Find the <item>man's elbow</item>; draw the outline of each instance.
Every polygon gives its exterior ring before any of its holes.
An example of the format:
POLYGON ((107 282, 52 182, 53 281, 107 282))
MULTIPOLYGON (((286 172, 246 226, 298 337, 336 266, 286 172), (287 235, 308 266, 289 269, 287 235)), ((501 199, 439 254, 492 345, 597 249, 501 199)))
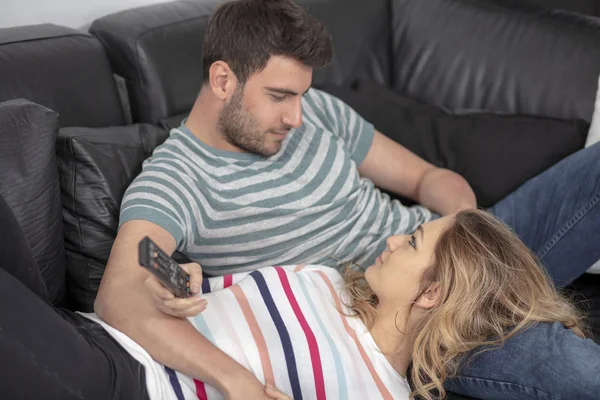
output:
POLYGON ((110 318, 109 312, 110 308, 109 308, 105 297, 102 292, 99 292, 94 301, 93 308, 95 313, 102 319, 106 321, 106 320, 110 318))
POLYGON ((123 307, 124 301, 118 298, 117 294, 111 293, 110 287, 101 287, 94 301, 94 311, 96 315, 106 322, 116 327, 119 325, 122 314, 126 312, 125 307, 123 307))

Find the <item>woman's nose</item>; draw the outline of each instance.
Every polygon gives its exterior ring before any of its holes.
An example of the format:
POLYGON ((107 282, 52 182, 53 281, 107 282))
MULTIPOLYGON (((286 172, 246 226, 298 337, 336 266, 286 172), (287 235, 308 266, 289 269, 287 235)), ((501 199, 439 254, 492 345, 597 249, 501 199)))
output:
POLYGON ((398 246, 398 243, 401 237, 399 236, 390 236, 386 241, 387 246, 390 251, 394 251, 398 246))

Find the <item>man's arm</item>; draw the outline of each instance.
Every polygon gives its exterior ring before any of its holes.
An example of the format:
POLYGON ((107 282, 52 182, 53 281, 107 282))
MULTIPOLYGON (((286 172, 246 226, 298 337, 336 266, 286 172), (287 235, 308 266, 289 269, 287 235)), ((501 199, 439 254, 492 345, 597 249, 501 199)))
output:
POLYGON ((443 215, 449 214, 464 208, 471 208, 476 207, 476 199, 472 189, 463 177, 450 170, 438 168, 422 159, 407 149, 376 130, 374 135, 373 142, 365 159, 358 168, 361 175, 373 181, 376 186, 403 196, 415 201, 426 207, 443 215))
POLYGON ((247 396, 238 398, 262 398, 266 398, 262 386, 250 372, 216 347, 195 329, 187 319, 170 316, 159 310, 155 305, 149 290, 145 287, 144 282, 150 274, 138 264, 138 243, 144 236, 148 236, 168 254, 172 254, 175 248, 175 240, 169 232, 155 224, 146 221, 134 220, 123 224, 113 246, 94 306, 95 312, 105 321, 129 336, 147 350, 152 357, 159 362, 185 374, 199 379, 225 393, 228 398, 238 397, 231 391, 248 384, 247 396), (258 397, 249 396, 251 386, 258 397))

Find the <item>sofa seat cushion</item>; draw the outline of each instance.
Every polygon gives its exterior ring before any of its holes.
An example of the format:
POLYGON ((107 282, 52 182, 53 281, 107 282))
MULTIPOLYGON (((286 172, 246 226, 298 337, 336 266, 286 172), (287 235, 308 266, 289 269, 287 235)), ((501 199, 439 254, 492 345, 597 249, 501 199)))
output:
POLYGON ((62 305, 65 298, 65 261, 59 184, 54 145, 58 129, 58 115, 50 109, 23 99, 17 99, 0 103, 0 194, 14 213, 24 233, 47 289, 47 299, 56 305, 62 305))
POLYGON ((65 243, 67 263, 67 287, 72 307, 77 310, 86 311, 93 311, 93 304, 117 231, 120 206, 123 194, 130 183, 141 171, 142 162, 151 155, 153 149, 167 138, 169 131, 151 125, 141 124, 119 127, 95 128, 62 128, 57 139, 57 150, 63 208, 65 243))
POLYGON ((472 187, 477 197, 479 206, 488 208, 509 194, 526 181, 572 153, 583 147, 589 126, 584 120, 561 120, 523 116, 498 115, 486 113, 459 115, 448 114, 445 110, 400 95, 377 83, 362 80, 349 87, 326 85, 320 87, 345 101, 383 133, 436 166, 450 169, 462 175, 472 187))

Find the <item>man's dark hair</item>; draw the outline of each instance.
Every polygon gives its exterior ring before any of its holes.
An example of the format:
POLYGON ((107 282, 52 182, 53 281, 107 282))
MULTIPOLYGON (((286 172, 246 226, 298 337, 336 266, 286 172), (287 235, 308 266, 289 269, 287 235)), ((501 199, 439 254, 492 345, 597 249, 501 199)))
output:
POLYGON ((331 37, 322 23, 310 15, 307 10, 290 0, 237 0, 225 3, 218 7, 212 17, 204 37, 203 50, 203 81, 208 82, 210 65, 219 60, 226 62, 243 86, 251 75, 259 72, 265 68, 270 57, 278 55, 293 58, 308 66, 315 68, 325 66, 331 61, 332 55, 331 37))

